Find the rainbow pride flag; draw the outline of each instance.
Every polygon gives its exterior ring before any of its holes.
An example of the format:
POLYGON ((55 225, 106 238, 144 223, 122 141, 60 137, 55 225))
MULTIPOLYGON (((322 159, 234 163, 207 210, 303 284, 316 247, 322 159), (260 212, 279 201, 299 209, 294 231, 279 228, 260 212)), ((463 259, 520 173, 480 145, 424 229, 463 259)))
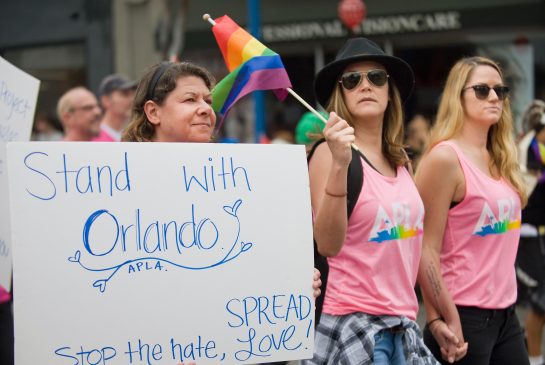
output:
POLYGON ((215 19, 216 24, 212 28, 215 37, 230 73, 216 85, 212 92, 213 100, 212 107, 220 115, 220 122, 216 125, 219 129, 228 111, 239 99, 255 90, 273 90, 279 99, 283 100, 287 94, 286 88, 291 88, 291 83, 279 55, 266 47, 226 15, 215 19))

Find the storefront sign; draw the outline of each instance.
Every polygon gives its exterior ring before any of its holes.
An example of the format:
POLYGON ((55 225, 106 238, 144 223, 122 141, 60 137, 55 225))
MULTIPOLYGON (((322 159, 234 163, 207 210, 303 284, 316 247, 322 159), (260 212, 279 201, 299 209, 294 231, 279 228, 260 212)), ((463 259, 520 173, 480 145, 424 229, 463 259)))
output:
MULTIPOLYGON (((408 33, 434 32, 461 29, 460 13, 456 11, 450 11, 448 12, 420 13, 415 14, 383 16, 379 17, 367 17, 359 26, 354 29, 354 35, 374 36, 391 34, 408 33)), ((271 25, 267 25, 263 26, 263 41, 268 42, 294 41, 344 37, 348 35, 348 31, 342 24, 340 20, 330 20, 328 21, 318 21, 271 25)))
POLYGON ((369 18, 362 23, 360 31, 356 30, 356 34, 369 35, 378 35, 402 33, 408 33, 431 32, 461 29, 460 16, 458 12, 453 11, 451 12, 440 12, 428 14, 399 15, 369 18))

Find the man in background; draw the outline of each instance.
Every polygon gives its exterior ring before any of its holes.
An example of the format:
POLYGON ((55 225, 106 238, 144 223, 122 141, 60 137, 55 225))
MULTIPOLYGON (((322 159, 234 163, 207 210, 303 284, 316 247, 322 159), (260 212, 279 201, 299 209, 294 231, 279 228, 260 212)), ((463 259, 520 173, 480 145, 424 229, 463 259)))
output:
POLYGON ((114 74, 104 78, 101 83, 99 89, 99 94, 100 102, 104 111, 102 119, 100 123, 100 134, 96 137, 92 141, 109 142, 120 142, 123 129, 129 120, 131 113, 131 109, 137 84, 133 81, 129 80, 122 75, 114 74))
POLYGON ((71 89, 62 95, 57 104, 57 113, 64 129, 64 141, 90 141, 95 137, 99 135, 100 129, 101 110, 97 100, 93 93, 84 87, 79 86, 71 89))

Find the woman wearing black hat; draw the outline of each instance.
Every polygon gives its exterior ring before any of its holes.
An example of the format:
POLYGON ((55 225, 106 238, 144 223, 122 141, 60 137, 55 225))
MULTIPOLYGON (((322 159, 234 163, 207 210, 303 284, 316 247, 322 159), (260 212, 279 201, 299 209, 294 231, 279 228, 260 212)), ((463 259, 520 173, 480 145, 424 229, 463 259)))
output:
POLYGON ((348 41, 338 53, 335 61, 325 66, 316 76, 315 89, 318 101, 331 113, 323 134, 327 142, 318 146, 309 164, 311 196, 314 215, 314 233, 319 252, 329 258, 329 280, 324 300, 323 312, 317 329, 314 358, 308 364, 438 364, 423 342, 416 320, 418 302, 414 291, 421 250, 422 227, 424 212, 422 202, 407 167, 408 159, 403 147, 403 120, 402 103, 413 89, 414 76, 410 66, 399 58, 387 55, 374 43, 364 38, 355 38, 348 41), (357 147, 363 172, 362 190, 349 220, 347 217, 347 174, 352 157, 351 144, 357 147))

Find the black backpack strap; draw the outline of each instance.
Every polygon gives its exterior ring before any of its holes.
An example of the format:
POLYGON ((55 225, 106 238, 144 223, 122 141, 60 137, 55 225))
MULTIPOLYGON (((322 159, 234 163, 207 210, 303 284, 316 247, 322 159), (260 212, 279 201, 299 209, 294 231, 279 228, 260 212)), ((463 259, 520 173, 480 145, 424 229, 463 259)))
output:
POLYGON ((321 138, 323 139, 318 140, 312 145, 310 150, 307 155, 307 164, 309 163, 315 151, 319 145, 326 141, 325 138, 321 138))
POLYGON ((358 199, 362 189, 364 176, 363 175, 363 169, 360 157, 362 153, 358 150, 356 150, 352 145, 352 159, 349 165, 347 176, 347 218, 349 219, 353 211, 358 199))

